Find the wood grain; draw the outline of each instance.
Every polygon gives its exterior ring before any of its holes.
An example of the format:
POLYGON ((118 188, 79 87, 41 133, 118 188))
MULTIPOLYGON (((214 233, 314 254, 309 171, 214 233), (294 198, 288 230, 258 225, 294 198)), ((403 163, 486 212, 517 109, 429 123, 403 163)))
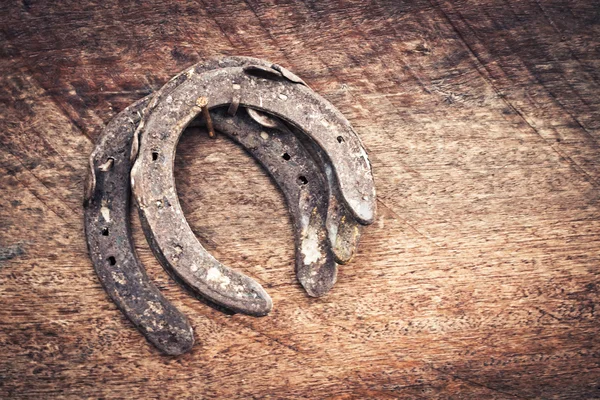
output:
POLYGON ((121 2, 114 1, 50 2, 27 0, 0 3, 0 222, 0 397, 205 398, 600 398, 599 269, 600 9, 595 2, 546 0, 424 1, 245 1, 121 2), (87 158, 105 123, 128 104, 159 88, 171 75, 204 58, 223 54, 256 56, 274 61, 295 72, 347 115, 368 148, 376 180, 379 214, 376 223, 365 230, 358 257, 341 269, 335 289, 321 300, 307 297, 295 279, 292 231, 284 200, 264 171, 242 150, 220 135, 214 142, 198 132, 185 133, 178 148, 176 182, 183 209, 196 235, 220 261, 256 278, 269 292, 276 306, 268 317, 227 316, 198 303, 169 279, 151 255, 134 212, 136 249, 153 280, 190 318, 199 342, 191 353, 176 359, 159 355, 127 321, 104 294, 88 258, 83 231, 82 197, 87 158))

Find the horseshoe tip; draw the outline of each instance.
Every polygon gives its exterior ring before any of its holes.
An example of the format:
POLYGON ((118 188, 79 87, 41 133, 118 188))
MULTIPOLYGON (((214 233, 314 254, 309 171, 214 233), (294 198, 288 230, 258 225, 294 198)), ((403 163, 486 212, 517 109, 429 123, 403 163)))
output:
POLYGON ((307 294, 311 297, 315 297, 315 298, 324 296, 325 295, 330 291, 333 285, 331 285, 331 287, 324 286, 304 285, 305 284, 301 285, 303 286, 307 294))
POLYGON ((351 198, 346 200, 346 204, 348 205, 348 208, 359 223, 363 225, 368 225, 372 224, 375 220, 376 210, 376 206, 375 195, 371 196, 365 196, 361 199, 355 199, 351 198))
POLYGON ((337 280, 337 265, 333 263, 334 267, 331 271, 331 273, 325 274, 322 276, 317 275, 315 276, 310 276, 313 274, 298 274, 298 279, 308 295, 311 297, 321 297, 328 293, 332 289, 335 284, 337 280), (316 276, 319 279, 315 279, 316 276))
POLYGON ((193 335, 187 337, 181 337, 177 338, 173 341, 168 343, 160 343, 155 346, 160 349, 160 351, 166 355, 174 356, 178 356, 186 353, 190 351, 193 347, 195 341, 193 335))
POLYGON ((260 317, 265 316, 269 314, 273 307, 273 302, 271 298, 268 293, 261 288, 262 289, 262 293, 260 293, 260 300, 262 300, 257 306, 254 313, 252 315, 260 317))
POLYGON ((372 204, 365 202, 361 202, 355 214, 357 221, 363 225, 371 225, 375 220, 375 208, 372 204))
POLYGON ((273 307, 273 302, 271 298, 261 285, 254 281, 251 281, 250 287, 247 287, 245 291, 246 295, 244 296, 233 299, 226 300, 222 299, 219 303, 224 307, 234 312, 257 317, 262 317, 269 314, 273 307), (251 294, 252 298, 250 300, 247 296, 251 294))

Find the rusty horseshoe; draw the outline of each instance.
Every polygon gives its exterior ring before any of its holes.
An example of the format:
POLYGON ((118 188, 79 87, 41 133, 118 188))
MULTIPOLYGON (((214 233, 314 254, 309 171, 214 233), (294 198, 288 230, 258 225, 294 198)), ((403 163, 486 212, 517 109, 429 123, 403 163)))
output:
POLYGON ((165 354, 176 355, 190 350, 194 342, 192 327, 186 317, 167 300, 149 279, 134 250, 129 223, 129 203, 130 195, 129 172, 131 167, 129 157, 134 131, 139 120, 139 112, 150 100, 147 96, 118 114, 106 127, 101 139, 90 157, 90 171, 84 202, 84 211, 85 228, 88 250, 97 274, 105 290, 121 311, 148 340, 165 354))
POLYGON ((375 213, 375 194, 370 164, 360 140, 346 119, 330 104, 311 90, 299 77, 284 68, 266 61, 244 57, 225 57, 198 64, 177 75, 155 93, 137 102, 120 113, 108 124, 100 141, 90 158, 90 172, 84 201, 86 234, 89 252, 102 285, 118 307, 146 337, 149 341, 166 354, 180 354, 189 350, 194 342, 192 329, 186 317, 167 301, 149 280, 133 249, 128 219, 130 182, 146 236, 153 251, 165 269, 180 283, 214 307, 257 316, 267 315, 273 305, 270 297, 256 281, 221 264, 204 249, 191 230, 182 212, 174 186, 173 165, 177 143, 183 130, 195 119, 206 121, 209 107, 213 126, 242 146, 264 167, 284 193, 295 229, 297 277, 310 296, 320 296, 330 290, 337 278, 337 265, 348 262, 356 250, 362 226, 373 222, 375 213))
MULTIPOLYGON (((360 141, 345 118, 330 104, 305 86, 266 74, 262 66, 250 65, 245 67, 228 67, 198 73, 197 67, 189 68, 173 80, 176 84, 161 93, 157 93, 151 103, 151 111, 146 113, 136 133, 141 134, 141 146, 131 173, 132 186, 146 233, 158 258, 189 286, 212 302, 232 310, 254 315, 265 315, 271 307, 270 299, 260 285, 250 278, 221 264, 204 249, 185 220, 174 188, 173 167, 176 146, 183 129, 196 117, 207 102, 209 108, 229 106, 233 98, 241 93, 240 104, 253 109, 268 112, 302 131, 324 150, 333 165, 337 183, 345 203, 358 221, 364 223, 371 223, 375 214, 374 188, 369 161, 360 141)), ((309 293, 319 284, 318 271, 314 270, 307 275, 301 273, 297 276, 309 293)), ((305 256, 304 263, 308 265, 311 259, 321 257, 316 246, 320 242, 316 232, 310 233, 315 244, 305 256)))

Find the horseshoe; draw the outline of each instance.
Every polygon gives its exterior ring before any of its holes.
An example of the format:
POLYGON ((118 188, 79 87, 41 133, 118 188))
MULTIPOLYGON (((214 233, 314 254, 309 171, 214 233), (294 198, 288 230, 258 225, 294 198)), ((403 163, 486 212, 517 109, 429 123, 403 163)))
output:
POLYGON ((165 354, 178 355, 190 350, 194 342, 193 330, 187 318, 170 303, 150 281, 134 250, 129 223, 129 200, 130 196, 129 173, 131 167, 129 157, 133 135, 139 117, 139 113, 148 103, 150 98, 146 97, 123 111, 107 124, 101 139, 90 157, 90 172, 84 202, 84 212, 85 230, 89 253, 102 286, 120 310, 149 341, 165 354))
MULTIPOLYGON (((330 196, 327 225, 336 261, 341 264, 348 263, 352 258, 357 248, 361 233, 362 224, 358 223, 343 201, 339 201, 340 192, 333 174, 333 167, 322 150, 313 141, 304 139, 305 147, 310 150, 314 158, 320 162, 322 170, 326 172, 330 196)), ((304 81, 292 72, 279 65, 263 60, 249 57, 237 56, 227 56, 229 57, 216 58, 200 63, 177 75, 161 88, 148 108, 153 109, 161 98, 166 96, 192 73, 192 68, 196 74, 220 68, 241 67, 249 74, 268 79, 285 80, 308 87, 304 81)), ((230 115, 235 115, 240 101, 240 85, 232 84, 234 94, 228 111, 230 115)), ((289 129, 286 125, 264 125, 265 121, 272 122, 273 117, 259 119, 253 118, 265 127, 289 129)), ((136 157, 139 149, 138 136, 136 133, 132 154, 132 160, 136 157)), ((360 143, 360 139, 350 126, 350 135, 360 143)), ((292 127, 293 132, 300 137, 306 136, 301 132, 292 127)), ((358 175, 358 179, 373 179, 370 173, 366 178, 358 175)), ((375 212, 375 203, 373 203, 373 212, 375 212)), ((342 115, 336 109, 336 114, 342 115)), ((340 141, 340 135, 335 139, 340 141)))
MULTIPOLYGON (((306 148, 320 164, 321 170, 325 173, 329 189, 329 206, 326 224, 336 262, 340 264, 346 264, 351 260, 358 246, 362 228, 362 224, 358 223, 354 217, 348 210, 344 202, 339 200, 341 196, 333 175, 333 167, 322 150, 302 132, 297 129, 288 126, 273 116, 268 116, 250 108, 246 109, 253 120, 265 127, 288 131, 292 130, 297 137, 301 138, 303 143, 306 148)), ((248 57, 233 56, 208 60, 195 66, 196 72, 207 71, 213 69, 231 67, 245 67, 245 71, 255 75, 277 80, 284 78, 291 82, 308 86, 303 80, 290 71, 276 64, 264 60, 248 57)), ((239 87, 234 85, 232 89, 237 89, 228 110, 229 115, 235 115, 240 101, 239 87)), ((172 90, 179 78, 175 77, 164 87, 168 90, 172 90)), ((268 163, 261 162, 268 172, 273 176, 268 163)), ((297 140, 291 135, 287 135, 291 141, 297 140)))
POLYGON ((262 70, 260 75, 256 75, 257 68, 225 68, 196 74, 196 68, 192 67, 174 79, 162 93, 157 93, 150 105, 152 109, 140 125, 137 132, 144 130, 140 152, 132 170, 131 180, 143 224, 158 258, 190 286, 213 302, 235 311, 256 315, 264 315, 271 307, 270 299, 262 287, 251 279, 222 265, 203 249, 184 218, 174 189, 173 174, 173 162, 176 145, 182 130, 198 115, 208 96, 208 107, 229 105, 234 95, 233 89, 244 88, 240 104, 271 112, 308 133, 321 147, 332 144, 330 131, 336 127, 345 134, 332 139, 338 146, 345 142, 356 149, 349 158, 342 157, 339 148, 333 152, 327 152, 335 168, 339 186, 347 205, 360 222, 372 221, 374 210, 374 187, 371 178, 370 164, 362 147, 347 121, 328 103, 303 86, 265 78, 262 70), (366 170, 363 180, 356 180, 350 172, 366 170), (296 108, 281 104, 289 98, 296 108), (174 233, 170 239, 166 233, 174 233))
MULTIPOLYGON (((290 127, 296 136, 303 138, 302 142, 312 155, 320 164, 321 169, 325 172, 329 190, 329 205, 326 224, 336 262, 340 264, 346 264, 351 260, 357 248, 361 234, 362 226, 348 210, 344 202, 339 200, 341 195, 333 174, 333 167, 327 158, 322 149, 297 129, 290 127)), ((291 82, 308 86, 301 78, 285 68, 267 61, 248 57, 227 57, 208 61, 195 67, 196 72, 217 68, 232 67, 246 67, 245 72, 271 79, 279 80, 283 77, 291 82)), ((249 107, 248 112, 255 121, 265 127, 289 131, 289 127, 271 116, 265 116, 249 107)), ((234 116, 240 101, 239 88, 232 100, 228 113, 234 116)), ((353 129, 352 134, 360 141, 353 129)), ((261 163, 270 172, 267 164, 261 163)), ((293 142, 293 136, 288 135, 293 142)))
MULTIPOLYGON (((143 334, 158 348, 166 354, 181 354, 193 346, 193 333, 186 318, 171 305, 149 281, 133 250, 128 224, 128 200, 129 188, 127 184, 129 169, 127 153, 137 154, 137 135, 133 135, 133 146, 131 135, 145 107, 151 108, 152 102, 148 96, 122 112, 108 124, 102 139, 90 158, 90 173, 84 202, 86 209, 85 216, 88 247, 97 272, 104 287, 115 303, 143 334), (105 238, 98 238, 99 226, 110 214, 117 219, 108 222, 112 226, 99 230, 105 238), (104 258, 103 254, 119 253, 123 256, 104 258), (108 232, 120 232, 126 235, 113 235, 108 232), (107 268, 106 261, 112 268, 107 268)), ((360 226, 347 211, 342 203, 336 201, 336 195, 332 189, 334 182, 328 174, 329 204, 327 215, 327 228, 330 238, 338 238, 333 248, 336 258, 341 262, 338 249, 340 240, 347 243, 351 253, 356 246, 342 233, 353 231, 352 225, 360 226), (349 218, 338 218, 345 211, 349 218), (333 209, 332 204, 339 204, 333 209)), ((284 78, 291 82, 303 84, 300 78, 279 66, 259 60, 240 57, 230 57, 225 59, 213 60, 195 68, 218 68, 224 65, 240 66, 255 63, 260 67, 250 65, 251 74, 280 78, 284 78)), ((268 153, 274 159, 279 158, 268 145, 263 147, 263 160, 250 145, 252 141, 252 127, 256 138, 259 133, 249 120, 241 120, 241 124, 247 128, 247 135, 238 135, 237 142, 241 144, 262 163, 282 188, 288 202, 294 196, 284 189, 282 178, 278 180, 276 168, 270 168, 268 153)), ((302 148, 293 134, 285 135, 278 132, 282 144, 288 148, 302 148)), ((335 282, 336 263, 328 262, 324 271, 317 271, 318 275, 328 276, 327 271, 333 271, 331 285, 335 282)), ((161 91, 172 90, 181 80, 176 76, 152 98, 156 100, 161 91)), ((299 151, 296 157, 310 169, 308 158, 299 151)), ((320 151, 319 147, 307 141, 305 146, 314 153, 320 151)), ((238 99, 230 105, 229 112, 234 114, 239 104, 238 99)), ((328 162, 321 152, 321 167, 328 167, 328 162)), ((216 121, 223 132, 227 130, 217 116, 216 121)), ((324 180, 317 175, 313 176, 311 171, 311 181, 324 180)), ((317 209, 323 210, 322 203, 317 209)), ((321 221, 324 212, 320 211, 321 221)), ((311 185, 318 188, 322 185, 311 185)), ((236 95, 239 100, 239 90, 236 95)))
MULTIPOLYGON (((90 158, 90 185, 98 178, 98 185, 88 189, 85 199, 85 223, 87 243, 96 271, 105 289, 117 306, 148 339, 152 343, 165 354, 177 355, 189 351, 194 341, 187 319, 170 304, 149 280, 133 249, 128 222, 129 208, 129 151, 135 125, 149 100, 150 96, 129 107, 115 117, 106 127, 101 140, 90 158), (132 294, 137 298, 135 302, 130 301, 132 294)), ((299 187, 293 178, 302 174, 313 183, 310 199, 323 202, 321 182, 326 178, 318 176, 320 172, 313 164, 311 157, 298 138, 289 131, 280 132, 273 129, 267 141, 257 146, 265 132, 247 116, 235 119, 216 109, 212 114, 216 129, 241 145, 261 163, 281 188, 288 202, 292 206, 290 210, 296 227, 303 218, 308 219, 311 213, 311 209, 301 208, 297 202, 299 198, 299 187), (289 165, 281 169, 281 163, 289 165), (294 165, 290 171, 289 161, 294 165)), ((329 262, 324 264, 330 271, 317 273, 324 276, 335 275, 329 282, 335 282, 336 266, 329 262)), ((296 229, 297 243, 297 256, 301 251, 303 237, 300 230, 296 229)), ((323 205, 319 203, 317 208, 323 221, 323 205)), ((326 249, 321 248, 327 259, 331 258, 326 249)), ((296 264, 301 265, 302 260, 297 260, 296 264)))
MULTIPOLYGON (((273 117, 265 115, 257 111, 251 109, 247 109, 251 118, 263 127, 274 128, 286 133, 285 140, 290 141, 299 140, 305 147, 309 153, 320 165, 321 169, 324 173, 327 184, 329 196, 329 203, 326 220, 326 224, 333 253, 335 257, 335 261, 340 264, 346 264, 351 260, 357 248, 361 233, 362 225, 356 221, 343 203, 339 201, 340 194, 333 175, 333 168, 322 150, 297 129, 290 128, 282 122, 273 117)), ((303 146, 299 144, 297 146, 303 146)))
POLYGON ((281 189, 286 199, 294 227, 296 248, 296 276, 309 295, 317 297, 329 291, 336 281, 337 273, 337 266, 328 235, 326 224, 329 198, 324 175, 296 136, 289 130, 285 131, 263 126, 254 121, 248 114, 241 112, 233 119, 222 107, 211 111, 214 127, 220 132, 225 134, 244 148, 265 168, 281 189))
MULTIPOLYGON (((312 139, 324 150, 331 162, 340 191, 350 211, 361 224, 368 225, 373 222, 376 210, 375 191, 370 163, 360 139, 344 116, 331 104, 303 84, 289 84, 303 81, 295 75, 279 66, 257 59, 245 57, 229 57, 195 65, 180 73, 159 90, 149 106, 149 111, 138 128, 132 153, 132 159, 137 156, 139 135, 154 114, 155 108, 159 107, 158 113, 168 115, 183 126, 169 126, 181 129, 193 119, 198 112, 197 100, 201 97, 208 97, 208 108, 229 104, 241 92, 244 98, 239 102, 247 107, 267 112, 281 118, 301 130, 312 139), (171 106, 174 91, 178 93, 180 104, 176 106, 171 106), (291 81, 290 76, 297 77, 291 81), (279 71, 286 70, 285 74, 279 71)), ((174 132, 168 134, 178 137, 174 132)))

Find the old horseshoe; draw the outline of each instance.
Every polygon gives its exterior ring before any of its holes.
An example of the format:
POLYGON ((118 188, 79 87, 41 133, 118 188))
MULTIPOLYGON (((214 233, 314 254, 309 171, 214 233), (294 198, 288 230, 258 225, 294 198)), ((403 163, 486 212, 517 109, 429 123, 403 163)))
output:
MULTIPOLYGON (((139 132, 143 130, 152 113, 160 109, 163 101, 173 101, 171 95, 194 74, 222 68, 241 68, 242 73, 261 81, 281 82, 290 86, 306 86, 302 80, 282 67, 260 60, 243 57, 225 57, 194 66, 175 77, 155 94, 139 101, 125 110, 107 125, 102 139, 90 158, 91 172, 85 198, 86 234, 91 257, 102 284, 115 303, 143 334, 158 348, 166 354, 180 354, 190 349, 194 342, 192 330, 186 318, 166 300, 149 280, 133 249, 128 225, 129 169, 139 150, 139 132)), ((357 246, 361 225, 347 198, 343 197, 341 183, 335 178, 346 166, 335 166, 332 157, 309 137, 313 136, 287 121, 279 121, 277 117, 249 109, 250 118, 243 113, 232 119, 240 104, 247 106, 242 97, 242 86, 237 79, 231 82, 232 91, 228 109, 213 110, 213 121, 218 130, 226 134, 241 145, 262 164, 284 192, 296 229, 296 261, 298 278, 310 295, 319 296, 329 290, 335 281, 338 262, 343 263, 349 260, 357 246), (269 131, 274 139, 256 147, 257 142, 269 131), (295 165, 281 170, 279 163, 290 161, 293 157, 295 165), (300 179, 297 187, 295 178, 300 179)), ((219 276, 214 270, 206 272, 205 280, 219 280, 220 289, 230 294, 231 277, 243 281, 235 290, 245 291, 246 298, 236 305, 206 295, 206 291, 192 285, 191 289, 214 306, 255 315, 265 315, 271 307, 270 299, 259 284, 241 274, 222 266, 215 259, 209 268, 220 267, 232 274, 219 276)), ((144 230, 163 266, 165 262, 152 229, 144 218, 145 213, 140 209, 144 230)), ((350 127, 349 137, 358 140, 360 151, 353 155, 364 158, 370 173, 370 166, 357 136, 350 127)), ((357 178, 357 186, 368 189, 371 174, 357 178)), ((190 284, 176 267, 169 272, 181 283, 190 284)), ((175 245, 175 256, 183 255, 183 248, 175 245)), ((156 203, 171 207, 168 197, 156 203)), ((160 151, 152 151, 153 162, 158 159, 160 151)), ((183 128, 179 122, 177 138, 183 128)), ((196 113, 200 107, 198 100, 195 105, 196 113)))
POLYGON ((159 259, 166 264, 187 284, 213 302, 235 311, 258 315, 268 312, 271 304, 268 295, 255 281, 222 265, 201 246, 185 220, 174 189, 173 164, 177 142, 182 131, 200 112, 199 100, 208 99, 209 107, 225 106, 230 104, 236 90, 243 89, 240 104, 271 113, 305 132, 321 147, 348 143, 351 150, 345 158, 345 152, 338 150, 326 152, 334 166, 338 185, 346 204, 360 222, 371 222, 375 211, 374 193, 369 162, 360 142, 345 119, 331 105, 304 86, 255 75, 255 69, 231 67, 196 74, 194 67, 179 75, 185 77, 166 93, 157 94, 152 102, 152 112, 148 113, 138 130, 143 131, 140 152, 132 171, 132 186, 144 225, 159 259), (340 134, 337 138, 330 134, 335 127, 340 134), (366 179, 358 180, 354 177, 357 171, 366 179), (168 231, 176 234, 167 236, 168 231))
POLYGON ((103 136, 90 157, 90 166, 89 185, 85 194, 84 214, 86 237, 90 256, 97 274, 105 290, 121 311, 147 339, 165 354, 178 355, 190 350, 194 342, 193 330, 186 317, 170 303, 150 281, 133 248, 129 223, 129 203, 130 195, 129 172, 131 167, 129 157, 133 135, 139 115, 139 111, 149 102, 150 98, 144 98, 120 113, 106 126, 103 136))
POLYGON ((228 116, 224 108, 211 111, 216 129, 244 147, 269 173, 284 194, 293 223, 296 246, 296 276, 309 295, 314 296, 321 296, 333 287, 337 276, 337 266, 328 235, 326 222, 328 207, 328 193, 324 175, 308 152, 293 133, 265 127, 257 123, 245 113, 241 112, 235 117, 228 116))

